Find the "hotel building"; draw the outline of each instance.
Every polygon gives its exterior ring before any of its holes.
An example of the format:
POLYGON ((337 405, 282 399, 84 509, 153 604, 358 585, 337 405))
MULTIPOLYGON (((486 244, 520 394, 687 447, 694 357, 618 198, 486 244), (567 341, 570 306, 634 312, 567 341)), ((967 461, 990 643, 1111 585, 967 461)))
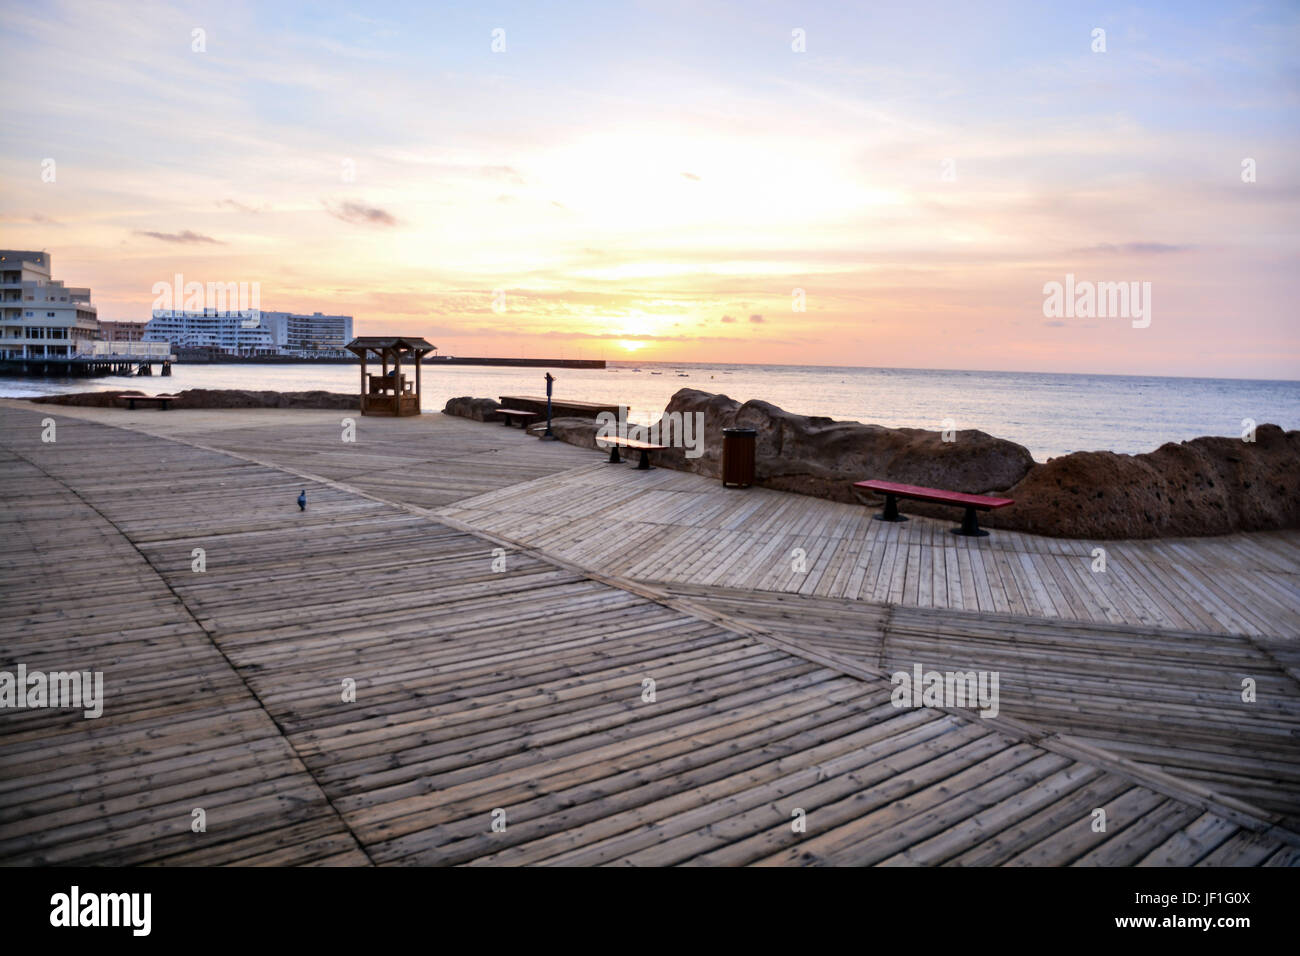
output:
POLYGON ((174 348, 209 348, 240 356, 274 355, 278 350, 270 333, 261 323, 261 311, 256 309, 223 311, 206 309, 201 312, 177 310, 154 310, 144 332, 143 341, 167 341, 174 348))
POLYGON ((99 320, 100 340, 107 342, 138 342, 143 340, 146 327, 146 322, 99 320))
POLYGON ((343 315, 304 314, 262 311, 262 325, 269 329, 280 352, 302 357, 336 354, 346 356, 345 345, 353 339, 351 316, 343 315))
POLYGON ((69 358, 77 354, 90 352, 99 334, 99 324, 89 288, 73 288, 51 278, 51 262, 49 254, 43 251, 0 250, 0 358, 69 358))
POLYGON ((307 357, 337 354, 347 355, 343 348, 352 338, 352 316, 274 312, 252 309, 239 311, 217 311, 155 310, 144 331, 143 341, 168 341, 175 348, 206 348, 240 356, 283 355, 307 357))

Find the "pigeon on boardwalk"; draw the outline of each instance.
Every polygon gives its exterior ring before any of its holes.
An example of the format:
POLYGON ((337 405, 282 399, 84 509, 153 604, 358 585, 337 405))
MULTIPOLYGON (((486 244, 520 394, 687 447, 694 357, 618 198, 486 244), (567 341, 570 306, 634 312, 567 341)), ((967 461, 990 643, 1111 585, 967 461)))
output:
POLYGON ((300 509, 301 510, 305 510, 306 500, 305 489, 303 489, 297 499, 297 503, 300 509))

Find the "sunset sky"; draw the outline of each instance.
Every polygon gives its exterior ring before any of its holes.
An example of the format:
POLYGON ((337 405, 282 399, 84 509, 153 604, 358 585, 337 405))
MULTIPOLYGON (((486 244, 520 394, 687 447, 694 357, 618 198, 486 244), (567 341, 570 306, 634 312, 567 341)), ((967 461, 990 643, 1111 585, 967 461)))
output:
POLYGON ((1294 4, 927 4, 681 2, 464 4, 170 4, 5 4, 0 49, 7 103, 0 152, 0 247, 49 250, 56 278, 92 288, 101 319, 147 319, 155 281, 260 282, 263 309, 352 313, 358 334, 423 334, 446 354, 1100 372, 1300 379, 1300 69, 1300 9, 1294 4), (1043 286, 1070 273, 1079 280, 1151 282, 1152 325, 1136 330, 1126 318, 1045 318, 1043 286), (1106 52, 1092 52, 1094 28, 1105 29, 1106 52), (1254 159, 1256 182, 1242 182, 1243 160, 1254 159), (55 160, 55 182, 42 181, 42 160, 55 160), (806 312, 793 310, 793 289, 805 290, 806 312), (793 30, 804 30, 806 52, 793 51, 793 30))

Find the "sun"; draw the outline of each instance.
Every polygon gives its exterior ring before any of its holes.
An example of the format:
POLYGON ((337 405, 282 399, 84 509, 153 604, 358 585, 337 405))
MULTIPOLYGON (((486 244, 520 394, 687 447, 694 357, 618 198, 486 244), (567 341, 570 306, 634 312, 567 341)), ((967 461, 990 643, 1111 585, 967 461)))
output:
POLYGON ((621 340, 617 343, 620 347, 629 352, 635 352, 645 347, 646 342, 631 340, 621 340))

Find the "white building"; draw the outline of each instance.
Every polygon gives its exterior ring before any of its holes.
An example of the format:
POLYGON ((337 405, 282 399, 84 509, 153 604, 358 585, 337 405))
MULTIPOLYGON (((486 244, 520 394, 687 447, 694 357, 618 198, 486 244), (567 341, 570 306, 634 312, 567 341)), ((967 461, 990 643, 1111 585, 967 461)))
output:
POLYGON ((343 347, 353 339, 352 328, 353 316, 341 315, 305 314, 263 311, 261 315, 262 323, 271 333, 276 345, 282 353, 305 357, 333 353, 348 356, 343 347))
POLYGON ((305 357, 333 354, 347 354, 343 348, 352 337, 352 316, 271 312, 254 309, 238 311, 223 311, 210 309, 202 311, 155 310, 145 328, 143 341, 168 341, 175 348, 211 348, 241 356, 268 355, 289 355, 305 357))
POLYGON ((0 358, 67 357, 90 352, 100 333, 96 308, 91 302, 91 290, 87 288, 71 288, 51 278, 50 255, 43 251, 0 250, 0 358))
POLYGON ((257 309, 225 311, 206 309, 201 312, 177 310, 154 310, 143 335, 143 341, 168 341, 173 348, 213 348, 235 355, 248 356, 277 354, 279 350, 271 333, 262 323, 262 313, 257 309))

